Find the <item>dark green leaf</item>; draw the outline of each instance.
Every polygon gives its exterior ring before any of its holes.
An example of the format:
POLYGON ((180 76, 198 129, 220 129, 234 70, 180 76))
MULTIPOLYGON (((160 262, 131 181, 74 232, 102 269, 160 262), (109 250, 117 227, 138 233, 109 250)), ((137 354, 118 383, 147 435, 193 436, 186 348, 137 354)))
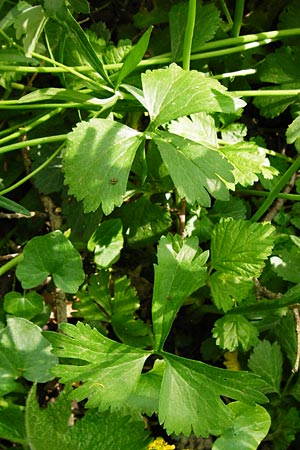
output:
POLYGON ((25 430, 25 417, 24 412, 22 407, 11 404, 0 408, 0 438, 9 441, 22 444, 25 448, 27 442, 25 430))
POLYGON ((11 314, 18 317, 22 317, 29 320, 33 318, 34 316, 43 312, 44 306, 44 300, 42 296, 33 291, 22 295, 18 292, 10 291, 4 297, 4 303, 3 307, 7 314, 11 314))
POLYGON ((261 442, 267 434, 271 423, 271 419, 267 411, 262 406, 258 405, 253 406, 245 404, 241 402, 232 402, 226 406, 234 416, 232 425, 227 429, 223 433, 214 443, 212 450, 256 450, 261 442))
POLYGON ((121 250, 122 250, 124 241, 122 232, 123 230, 122 223, 120 219, 111 219, 101 223, 93 234, 88 243, 88 250, 93 251, 94 253, 94 260, 98 268, 109 268, 113 264, 119 259, 121 250))
POLYGON ((271 265, 274 271, 277 275, 285 280, 295 283, 300 283, 300 274, 299 270, 300 262, 300 250, 297 246, 287 245, 287 248, 281 249, 274 254, 277 256, 271 256, 270 261, 271 265))
POLYGON ((46 235, 35 237, 28 242, 24 248, 24 259, 18 265, 16 272, 18 278, 21 282, 24 289, 29 289, 35 287, 44 281, 47 276, 51 274, 57 287, 66 292, 75 293, 84 279, 84 273, 82 269, 82 263, 80 255, 63 233, 57 230, 46 235))
POLYGON ((287 357, 290 362, 292 368, 293 368, 296 360, 297 350, 298 346, 297 342, 296 327, 295 317, 292 311, 288 311, 285 317, 281 317, 279 324, 274 328, 274 332, 277 340, 282 350, 287 357))
POLYGON ((0 196, 0 207, 10 211, 30 217, 31 213, 27 209, 15 202, 2 196, 0 196))
POLYGON ((31 57, 32 52, 34 51, 37 44, 40 36, 43 30, 46 23, 46 19, 44 11, 41 6, 29 6, 21 12, 15 19, 14 24, 16 31, 16 37, 18 40, 25 34, 23 41, 23 46, 26 57, 31 57))
POLYGON ((176 315, 179 309, 187 297, 205 283, 206 275, 206 268, 205 264, 208 257, 208 252, 200 253, 198 245, 198 239, 194 236, 183 241, 178 235, 173 237, 169 234, 168 237, 161 237, 158 248, 158 264, 154 266, 155 275, 154 288, 152 307, 152 316, 155 339, 155 350, 161 350, 168 335, 176 315))
POLYGON ((87 0, 69 0, 69 4, 70 3, 72 8, 78 13, 89 14, 90 10, 90 8, 89 4, 87 0))
POLYGON ((101 203, 103 210, 106 215, 111 213, 115 206, 120 206, 123 201, 123 197, 125 193, 130 169, 136 152, 143 138, 142 134, 122 124, 108 120, 100 119, 93 119, 88 122, 80 122, 74 130, 68 136, 67 147, 64 154, 64 166, 66 181, 70 188, 70 192, 75 195, 78 200, 83 200, 85 212, 95 211, 101 203))

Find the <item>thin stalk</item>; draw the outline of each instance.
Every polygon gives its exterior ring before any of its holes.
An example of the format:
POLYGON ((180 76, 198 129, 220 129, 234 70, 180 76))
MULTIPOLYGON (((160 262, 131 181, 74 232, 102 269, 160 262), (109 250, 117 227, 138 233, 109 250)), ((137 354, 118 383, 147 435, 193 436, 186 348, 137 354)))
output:
POLYGON ((222 79, 235 77, 252 75, 256 73, 258 71, 255 69, 244 69, 242 70, 235 71, 231 72, 227 72, 222 74, 217 75, 213 75, 212 78, 218 79, 222 79))
POLYGON ((244 12, 244 0, 236 0, 235 5, 234 17, 232 31, 231 30, 231 35, 232 37, 236 37, 239 36, 243 18, 244 12))
POLYGON ((41 116, 25 125, 26 126, 18 125, 18 127, 19 131, 17 131, 1 139, 0 140, 0 145, 1 145, 9 141, 17 138, 26 133, 30 131, 37 126, 40 125, 44 123, 54 116, 58 114, 62 111, 62 107, 52 111, 51 112, 41 116))
POLYGON ((288 184, 292 176, 300 167, 300 156, 294 162, 277 182, 273 189, 269 194, 260 207, 256 212, 251 219, 252 223, 258 221, 265 213, 271 205, 276 198, 277 198, 284 186, 288 184))
POLYGON ((189 3, 187 20, 184 39, 183 50, 183 69, 185 70, 189 70, 190 68, 190 61, 192 45, 196 15, 196 0, 189 0, 189 3))
MULTIPOLYGON (((58 149, 45 161, 36 169, 31 172, 26 176, 22 179, 13 185, 5 189, 0 192, 0 196, 4 195, 12 191, 20 186, 29 180, 34 176, 36 175, 43 169, 59 154, 62 149, 64 144, 61 144, 58 149)), ((24 143, 23 141, 23 145, 24 147, 24 143)))
POLYGON ((48 137, 37 138, 20 142, 13 144, 8 145, 1 148, 0 149, 0 154, 2 154, 11 151, 23 148, 24 146, 28 146, 28 147, 36 145, 42 145, 48 143, 57 142, 66 140, 67 136, 67 134, 61 134, 63 135, 46 136, 48 137))
POLYGON ((7 262, 7 263, 0 267, 0 277, 13 268, 20 262, 23 260, 24 256, 23 254, 20 254, 11 260, 7 262))
POLYGON ((295 96, 300 94, 300 89, 267 89, 265 90, 257 90, 237 91, 231 92, 235 95, 239 97, 256 97, 261 96, 259 97, 266 96, 295 96))
MULTIPOLYGON (((260 191, 248 189, 244 189, 242 190, 236 190, 235 193, 241 195, 253 196, 262 197, 266 197, 271 193, 268 191, 260 191)), ((300 201, 300 194, 298 194, 279 193, 276 198, 279 198, 292 201, 300 201)))
POLYGON ((225 16, 230 27, 232 27, 233 21, 231 17, 231 15, 228 9, 225 1, 224 0, 220 0, 220 3, 223 10, 225 16))
POLYGON ((65 103, 48 103, 42 104, 44 103, 36 104, 20 104, 17 102, 12 102, 14 103, 9 102, 8 104, 3 100, 0 104, 0 110, 22 110, 41 109, 62 108, 64 109, 69 108, 86 109, 90 110, 99 109, 99 104, 85 103, 77 103, 73 102, 65 103))

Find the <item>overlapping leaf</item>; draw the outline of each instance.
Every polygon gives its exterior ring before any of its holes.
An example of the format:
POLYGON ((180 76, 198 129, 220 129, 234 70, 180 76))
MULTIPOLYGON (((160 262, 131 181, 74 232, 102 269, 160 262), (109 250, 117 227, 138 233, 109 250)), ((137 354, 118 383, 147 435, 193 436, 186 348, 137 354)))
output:
POLYGON ((213 337, 215 337, 217 345, 223 349, 229 350, 231 352, 239 348, 246 352, 252 347, 258 343, 258 329, 246 319, 243 315, 235 314, 227 314, 216 321, 213 330, 213 337))
POLYGON ((169 235, 160 239, 158 250, 158 264, 154 267, 155 277, 152 310, 153 327, 155 336, 155 350, 161 350, 167 337, 173 322, 178 311, 187 297, 205 283, 206 273, 206 268, 205 264, 208 257, 208 252, 199 253, 198 240, 195 236, 182 241, 179 236, 173 237, 169 235))
POLYGON ((208 192, 214 197, 220 200, 228 200, 229 194, 227 184, 234 183, 234 178, 231 171, 232 167, 230 163, 217 151, 213 150, 177 135, 161 131, 152 137, 159 149, 162 158, 167 167, 176 188, 180 196, 186 198, 187 202, 193 205, 196 201, 205 206, 210 206, 210 197, 208 192))
POLYGON ((68 141, 66 150, 64 154, 64 166, 66 181, 72 194, 79 200, 83 200, 85 212, 95 211, 101 203, 103 211, 106 215, 110 214, 115 206, 120 206, 123 201, 123 197, 125 193, 130 169, 136 152, 143 138, 142 134, 120 123, 102 119, 93 119, 88 122, 78 123, 76 128, 68 135, 68 141))
POLYGON ((94 260, 98 268, 108 268, 119 259, 121 250, 123 247, 123 243, 124 241, 122 231, 122 223, 120 219, 110 219, 112 220, 105 221, 101 223, 93 234, 88 243, 88 249, 94 252, 94 260))

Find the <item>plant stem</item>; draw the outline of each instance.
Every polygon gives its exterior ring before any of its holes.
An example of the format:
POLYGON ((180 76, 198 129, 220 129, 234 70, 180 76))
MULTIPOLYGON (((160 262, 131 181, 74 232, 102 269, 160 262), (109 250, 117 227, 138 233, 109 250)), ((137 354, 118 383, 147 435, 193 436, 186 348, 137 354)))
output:
POLYGON ((263 90, 257 90, 241 91, 237 91, 231 92, 235 95, 239 97, 247 97, 268 96, 295 96, 300 94, 300 89, 267 89, 263 90))
POLYGON ((194 30, 196 15, 196 0, 189 0, 188 13, 186 26, 184 39, 183 50, 183 69, 185 70, 189 70, 190 68, 190 62, 192 45, 194 30))
POLYGON ((39 125, 44 123, 54 116, 58 114, 62 111, 62 107, 52 111, 44 115, 43 115, 32 121, 28 122, 28 124, 24 126, 20 125, 18 125, 19 131, 17 131, 1 139, 0 140, 0 145, 4 144, 4 143, 19 137, 20 136, 26 133, 34 128, 39 125))
POLYGON ((273 189, 269 194, 263 203, 253 216, 251 219, 252 223, 258 221, 264 214, 268 209, 273 202, 278 196, 280 192, 289 181, 294 173, 299 169, 300 165, 300 158, 299 156, 283 175, 279 180, 273 189))
POLYGON ((2 154, 11 151, 23 148, 26 143, 26 146, 42 145, 48 143, 57 142, 66 140, 67 136, 67 134, 64 134, 60 135, 49 136, 27 140, 25 144, 24 141, 13 144, 8 145, 1 148, 0 149, 0 154, 2 154))
POLYGON ((222 6, 223 11, 228 23, 230 26, 231 28, 233 23, 233 22, 229 11, 227 7, 226 2, 224 0, 220 0, 221 8, 222 6))
MULTIPOLYGON (((59 154, 62 149, 64 145, 63 143, 53 154, 36 169, 23 178, 13 185, 5 189, 0 192, 0 196, 10 192, 26 182, 38 173, 44 168, 59 154)), ((23 141, 23 147, 25 143, 23 141)), ((26 146, 28 141, 27 142, 26 140, 26 146)))
POLYGON ((231 36, 234 37, 235 37, 239 36, 241 27, 242 26, 242 22, 244 11, 244 0, 236 0, 235 5, 234 17, 232 30, 231 32, 231 36))
POLYGON ((17 265, 17 264, 23 260, 24 256, 22 253, 20 254, 11 260, 7 262, 7 263, 0 267, 0 277, 17 265))
MULTIPOLYGON (((243 189, 245 190, 236 190, 235 193, 241 195, 264 197, 266 197, 271 193, 267 191, 262 191, 247 189, 243 189)), ((276 198, 279 198, 284 199, 292 201, 300 201, 300 194, 295 194, 279 193, 276 198)))

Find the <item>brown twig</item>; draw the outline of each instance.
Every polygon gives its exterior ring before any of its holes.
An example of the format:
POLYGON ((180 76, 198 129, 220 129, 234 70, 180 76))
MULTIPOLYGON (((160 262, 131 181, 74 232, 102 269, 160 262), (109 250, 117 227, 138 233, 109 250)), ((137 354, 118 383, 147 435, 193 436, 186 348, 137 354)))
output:
POLYGON ((273 299, 277 299, 282 297, 282 294, 280 293, 275 293, 271 291, 264 286, 261 286, 259 281, 258 279, 254 277, 253 279, 254 283, 255 295, 257 299, 257 300, 261 300, 262 298, 273 299))
POLYGON ((25 218, 26 219, 30 219, 34 217, 42 218, 44 219, 48 217, 48 215, 47 214, 42 212, 34 211, 35 212, 30 212, 30 216, 18 213, 6 213, 0 212, 0 218, 5 219, 21 219, 25 218))
POLYGON ((181 200, 181 206, 180 210, 178 214, 179 220, 179 229, 180 235, 182 238, 183 240, 186 236, 185 230, 186 220, 186 200, 187 199, 183 198, 181 200))
POLYGON ((293 315, 294 313, 296 327, 297 345, 296 357, 293 369, 292 368, 292 373, 297 373, 299 369, 300 355, 300 323, 299 308, 297 307, 292 309, 293 315))

